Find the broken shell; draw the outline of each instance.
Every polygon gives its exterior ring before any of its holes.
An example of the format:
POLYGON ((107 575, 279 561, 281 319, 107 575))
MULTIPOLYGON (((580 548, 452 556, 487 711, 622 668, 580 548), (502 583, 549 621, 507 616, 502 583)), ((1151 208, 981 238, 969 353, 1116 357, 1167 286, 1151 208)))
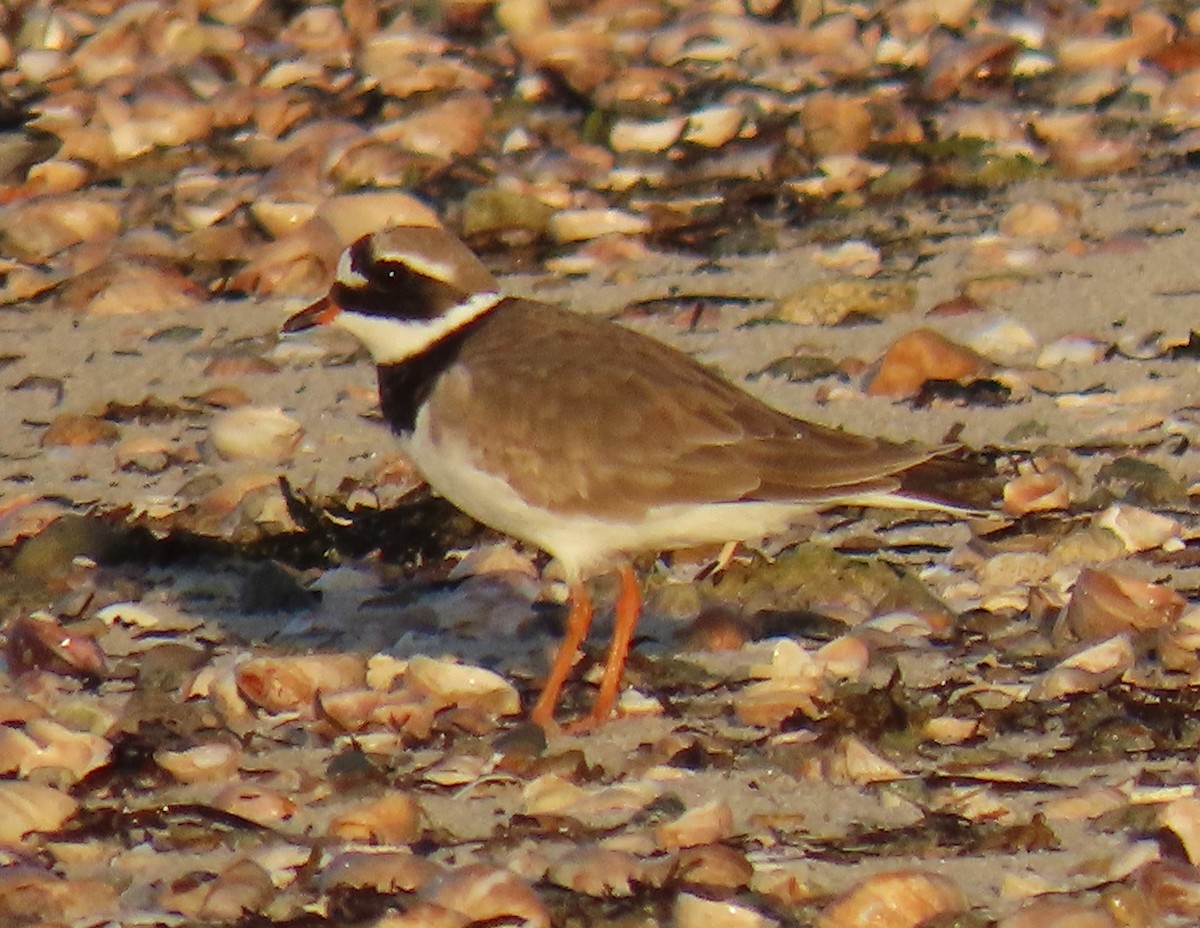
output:
POLYGON ((844 896, 826 908, 817 921, 818 928, 913 928, 939 917, 964 912, 968 906, 964 895, 948 877, 909 869, 875 874, 861 881, 844 896))
POLYGON ((673 117, 649 122, 637 122, 629 120, 619 120, 613 125, 609 135, 609 143, 614 151, 623 152, 637 151, 648 152, 662 152, 674 145, 683 136, 688 120, 684 117, 673 117))
POLYGON ((1056 470, 1045 473, 1033 472, 1019 475, 1006 483, 1003 489, 1003 510, 1010 515, 1019 516, 1034 512, 1040 512, 1064 509, 1069 507, 1071 502, 1070 489, 1064 476, 1056 470))
POLYGON ((443 871, 438 865, 407 850, 389 850, 380 852, 348 851, 334 856, 321 872, 320 883, 323 892, 337 887, 370 888, 382 893, 413 893, 421 890, 443 871))
POLYGON ((424 782, 443 787, 464 786, 478 781, 493 770, 494 764, 490 758, 464 754, 457 754, 445 758, 425 771, 422 778, 424 782))
POLYGON ((529 554, 518 551, 511 542, 499 542, 495 544, 474 547, 454 565, 448 576, 450 580, 457 581, 476 576, 522 577, 537 581, 540 572, 529 554))
POLYGON ((871 116, 861 97, 836 94, 828 91, 821 91, 811 95, 805 102, 801 115, 805 147, 814 155, 819 158, 831 155, 855 155, 864 151, 871 140, 871 116))
POLYGON ((859 277, 870 277, 878 272, 882 264, 881 254, 878 249, 866 242, 860 241, 847 241, 831 249, 821 250, 814 255, 813 261, 820 266, 835 270, 841 270, 859 277))
POLYGON ((1170 588, 1111 572, 1087 568, 1082 571, 1077 579, 1060 625, 1082 641, 1096 641, 1127 632, 1142 632, 1171 625, 1181 614, 1186 603, 1182 596, 1170 588))
POLYGON ((520 711, 520 698, 514 687, 498 674, 483 668, 420 656, 416 656, 408 664, 407 680, 416 688, 435 697, 445 705, 471 706, 498 715, 511 715, 520 711))
POLYGON ((13 494, 6 500, 0 502, 0 546, 10 547, 20 540, 38 535, 65 514, 68 510, 61 502, 43 499, 31 494, 13 494))
POLYGON ((170 442, 153 436, 139 436, 120 441, 114 448, 114 458, 117 467, 122 470, 131 470, 147 474, 161 473, 170 465, 172 446, 170 442))
POLYGON ((253 724, 253 716, 237 685, 236 666, 250 658, 248 654, 236 652, 222 655, 199 669, 196 673, 181 689, 181 699, 207 698, 219 714, 226 726, 237 733, 245 733, 253 724))
POLYGON ((254 219, 274 238, 282 238, 300 228, 316 214, 316 205, 308 202, 261 200, 251 204, 249 210, 254 219))
POLYGON ((1153 10, 1145 9, 1133 13, 1129 20, 1130 35, 1120 37, 1098 36, 1066 36, 1057 44, 1057 58, 1060 67, 1068 71, 1087 71, 1101 69, 1120 69, 1131 65, 1135 60, 1152 54, 1163 48, 1174 35, 1175 27, 1167 17, 1153 10))
POLYGON ((1064 215, 1056 204, 1038 200, 1016 203, 1006 211, 999 221, 999 229, 1003 235, 1045 241, 1053 238, 1063 231, 1065 223, 1064 215))
POLYGON ((1067 178, 1085 178, 1109 175, 1132 169, 1140 160, 1138 146, 1132 140, 1091 137, 1084 136, 1061 142, 1052 142, 1050 146, 1052 160, 1067 178))
POLYGON ((234 671, 238 689, 250 702, 270 712, 313 711, 318 694, 339 692, 362 687, 365 682, 365 660, 355 654, 325 654, 323 655, 252 658, 239 664, 234 671))
POLYGON ((6 253, 26 262, 44 263, 70 246, 86 242, 101 242, 115 237, 121 229, 120 208, 115 204, 82 195, 45 197, 24 205, 10 206, 0 216, 0 241, 4 242, 6 253))
POLYGON ((960 744, 974 737, 979 730, 979 721, 971 719, 948 716, 941 716, 927 720, 922 730, 925 737, 940 744, 947 745, 960 744))
POLYGON ((838 280, 815 284, 782 298, 773 309, 771 317, 798 324, 835 325, 852 316, 878 318, 908 311, 915 305, 916 291, 911 285, 892 281, 838 280))
POLYGON ((985 324, 966 338, 966 346, 993 361, 1004 363, 1027 363, 1030 356, 1038 347, 1037 339, 1026 327, 1011 319, 1003 319, 985 324))
POLYGON ((688 810, 673 821, 661 824, 655 830, 655 837, 660 849, 669 850, 715 843, 729 837, 733 830, 733 814, 728 804, 719 799, 688 810))
POLYGON ((948 380, 959 381, 988 374, 994 369, 992 363, 978 354, 953 342, 933 330, 922 328, 901 337, 888 348, 880 362, 878 370, 867 387, 867 393, 872 396, 909 397, 916 393, 925 382, 931 380, 948 380))
POLYGON ((1132 505, 1116 503, 1110 506, 1096 517, 1095 524, 1116 534, 1130 553, 1161 548, 1167 550, 1178 550, 1182 545, 1182 526, 1175 519, 1132 505))
POLYGON ((1128 638, 1124 636, 1118 636, 1080 651, 1061 662, 1059 666, 1082 670, 1089 673, 1106 675, 1120 673, 1132 667, 1134 660, 1133 650, 1128 638))
POLYGON ((877 754, 858 738, 853 736, 840 737, 829 753, 825 771, 826 778, 835 783, 849 783, 859 785, 890 782, 910 776, 889 761, 877 754))
POLYGON ((337 239, 344 246, 371 232, 394 225, 439 226, 437 214, 428 206, 413 196, 397 191, 345 194, 330 198, 320 205, 316 215, 332 228, 337 239))
POLYGON ((614 208, 610 209, 563 209, 551 215, 548 226, 551 237, 558 243, 564 243, 598 238, 608 234, 635 235, 649 232, 651 228, 648 218, 614 208))
POLYGON ((98 679, 107 676, 106 656, 93 635, 82 633, 72 632, 51 615, 41 612, 18 617, 8 628, 6 651, 9 671, 16 674, 39 670, 66 675, 98 679))
POLYGON ((486 922, 520 918, 528 928, 550 928, 551 922, 548 911, 539 896, 529 884, 511 872, 484 864, 473 864, 447 874, 433 882, 427 891, 427 901, 453 909, 466 915, 473 922, 486 922))
POLYGON ((984 36, 963 41, 947 42, 929 63, 924 78, 924 94, 930 101, 943 101, 961 92, 962 86, 972 81, 984 79, 997 72, 1002 73, 1007 70, 1018 47, 1016 42, 1008 36, 984 36))
POLYGON ((1038 355, 1035 365, 1044 369, 1068 365, 1085 366, 1099 363, 1106 356, 1109 346, 1102 341, 1086 336, 1065 336, 1046 345, 1038 355))
POLYGON ((1176 799, 1166 804, 1159 813, 1159 824, 1175 833, 1193 865, 1200 863, 1200 799, 1189 797, 1176 799))
POLYGON ((529 63, 541 70, 557 75, 576 92, 591 98, 597 87, 610 79, 615 67, 611 57, 612 37, 585 24, 581 24, 514 36, 518 52, 529 63))
POLYGON ((1074 693, 1097 691, 1117 679, 1134 665, 1135 656, 1132 645, 1126 636, 1120 635, 1085 649, 1066 659, 1042 676, 1029 691, 1029 698, 1044 701, 1055 700, 1074 693))
POLYGON ((662 703, 654 697, 627 687, 620 693, 616 709, 617 714, 623 718, 638 716, 662 716, 664 709, 662 703))
POLYGON ((229 409, 249 405, 251 400, 248 394, 239 387, 228 385, 219 385, 206 390, 196 398, 205 405, 220 409, 229 409))
POLYGON ((72 279, 61 288, 60 299, 64 306, 94 315, 126 315, 190 309, 199 303, 200 291, 180 270, 156 259, 146 258, 132 259, 115 256, 103 264, 72 279))
POLYGON ((809 718, 820 718, 824 713, 817 701, 827 693, 822 664, 794 641, 786 639, 777 643, 773 651, 772 664, 766 668, 752 668, 753 675, 767 677, 763 681, 749 685, 733 697, 733 708, 739 719, 746 724, 774 728, 799 711, 809 718))
POLYGON ((718 148, 741 134, 744 138, 753 135, 753 130, 745 127, 745 119, 739 107, 725 105, 717 105, 693 112, 688 116, 686 128, 683 134, 683 141, 711 148, 718 148))
POLYGON ((965 294, 961 294, 936 304, 927 311, 926 315, 930 317, 952 317, 981 312, 985 307, 976 300, 965 294))
POLYGON ((195 912, 198 921, 223 923, 240 919, 248 913, 259 913, 275 895, 276 889, 269 873, 257 862, 248 858, 242 858, 220 872, 214 880, 204 886, 203 898, 195 912))
POLYGON ((626 851, 597 847, 584 847, 570 850, 551 866, 545 875, 548 880, 571 891, 597 897, 628 897, 634 895, 634 884, 645 882, 646 864, 636 856, 626 851))
POLYGON ((230 477, 201 499, 196 510, 196 526, 218 534, 228 534, 245 525, 276 527, 282 531, 289 531, 295 528, 287 509, 287 505, 276 475, 260 472, 243 472, 230 477))
POLYGON ((117 889, 97 879, 66 878, 40 866, 29 866, 18 863, 8 863, 0 872, 0 920, 9 925, 57 925, 110 922, 120 917, 117 889))
POLYGON ((160 749, 154 753, 155 762, 180 783, 196 783, 230 779, 237 772, 242 754, 235 746, 224 743, 209 743, 181 750, 160 749))
POLYGON ((831 154, 820 158, 815 165, 819 173, 809 177, 788 182, 788 187, 803 197, 830 198, 839 194, 859 191, 870 182, 886 175, 888 171, 887 166, 852 154, 831 154))
POLYGON ((410 844, 420 838, 422 827, 422 815, 420 807, 412 797, 401 793, 391 791, 388 795, 354 804, 351 808, 335 816, 328 826, 331 833, 346 841, 374 844, 410 844))
POLYGON ((91 173, 87 167, 77 161, 55 158, 31 166, 27 175, 27 181, 30 187, 49 193, 67 193, 78 189, 88 182, 91 173))
POLYGON ((1101 907, 1081 901, 1068 899, 1043 898, 1034 900, 999 922, 996 928, 1120 928, 1121 924, 1101 907))
POLYGON ((345 731, 359 731, 377 722, 392 725, 399 721, 402 727, 404 717, 417 710, 416 701, 403 694, 385 694, 370 690, 353 689, 334 693, 323 693, 317 694, 321 715, 330 720, 345 731))
POLYGON ((79 804, 65 793, 53 788, 20 781, 0 781, 0 842, 15 844, 28 834, 35 832, 54 832, 75 814, 79 804))
POLYGON ((55 418, 43 434, 42 447, 86 447, 99 444, 114 444, 120 437, 120 430, 114 423, 90 415, 63 413, 55 418))
POLYGON ((1200 610, 1189 606, 1174 624, 1166 628, 1160 633, 1158 643, 1160 660, 1167 669, 1193 673, 1200 667, 1200 610))
POLYGON ((748 887, 754 877, 755 869, 744 852, 722 844, 711 844, 681 849, 671 870, 672 881, 684 886, 714 891, 735 891, 748 887))
POLYGON ((212 801, 214 807, 265 826, 273 827, 293 817, 298 809, 297 802, 277 791, 240 783, 232 783, 215 794, 212 801))
POLYGON ((586 823, 602 821, 610 824, 614 821, 625 821, 661 794, 661 787, 647 781, 620 784, 588 790, 575 785, 555 774, 545 774, 529 782, 522 791, 526 814, 532 815, 566 815, 586 823))
POLYGON ((711 899, 688 892, 682 892, 677 896, 673 911, 673 924, 679 928, 771 928, 778 925, 778 921, 739 901, 730 901, 711 899))
MULTIPOLYGON (((1195 919, 1200 913, 1200 877, 1195 866, 1178 861, 1159 860, 1146 863, 1133 874, 1130 882, 1145 898, 1157 913, 1178 915, 1195 919)), ((1122 923, 1123 928, 1138 922, 1131 920, 1122 923)))
POLYGON ((815 656, 821 664, 826 677, 839 680, 855 680, 861 678, 868 668, 870 661, 870 651, 866 643, 859 638, 849 635, 844 635, 830 641, 818 649, 815 656))
POLYGON ((33 771, 41 769, 57 769, 68 773, 72 782, 77 782, 89 773, 107 763, 113 746, 104 738, 87 732, 74 731, 50 719, 40 718, 27 721, 24 732, 6 727, 0 734, 0 755, 5 769, 16 770, 19 777, 26 778, 33 771))
MULTIPOLYGON (((397 681, 403 678, 408 669, 408 662, 385 653, 376 653, 367 658, 365 680, 368 687, 374 690, 387 692, 392 689, 397 681)), ((325 574, 322 578, 323 587, 318 589, 334 589, 340 576, 337 568, 325 574)), ((363 579, 354 571, 345 571, 340 577, 356 590, 363 579)))
POLYGON ((411 152, 447 160, 474 154, 484 142, 486 121, 493 105, 485 95, 468 91, 426 107, 404 119, 376 127, 372 137, 411 152))
POLYGON ((12 694, 0 695, 0 724, 11 727, 25 723, 32 719, 46 717, 46 710, 29 699, 12 694))
POLYGON ((229 280, 230 289, 263 295, 300 293, 314 295, 327 289, 339 255, 347 243, 339 240, 329 223, 319 217, 315 217, 294 233, 252 251, 242 269, 229 280))
POLYGON ((1085 787, 1044 803, 1039 806, 1049 821, 1073 821, 1086 822, 1129 806, 1129 796, 1115 787, 1085 787))
POLYGON ((218 454, 225 460, 236 461, 244 460, 277 463, 289 458, 301 439, 303 433, 299 422, 278 407, 248 406, 220 412, 213 416, 209 429, 209 436, 218 454))

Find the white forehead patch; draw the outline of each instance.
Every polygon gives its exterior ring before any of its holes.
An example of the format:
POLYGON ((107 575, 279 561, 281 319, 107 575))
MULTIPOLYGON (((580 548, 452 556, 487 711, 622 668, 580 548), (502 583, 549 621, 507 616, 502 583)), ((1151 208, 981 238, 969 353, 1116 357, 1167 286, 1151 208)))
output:
POLYGON ((494 307, 502 298, 498 292, 486 291, 477 293, 433 319, 413 320, 371 315, 344 309, 333 318, 332 324, 352 334, 362 342, 376 363, 382 365, 398 363, 422 352, 433 344, 494 307))
POLYGON ((351 252, 348 248, 340 255, 336 271, 336 280, 345 286, 353 288, 367 286, 367 278, 357 271, 353 266, 351 252))

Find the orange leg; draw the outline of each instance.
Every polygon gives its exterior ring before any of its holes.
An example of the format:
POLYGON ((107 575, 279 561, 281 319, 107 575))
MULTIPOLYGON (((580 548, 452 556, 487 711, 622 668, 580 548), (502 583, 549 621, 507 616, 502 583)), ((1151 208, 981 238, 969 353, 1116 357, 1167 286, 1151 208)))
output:
POLYGON ((620 569, 620 590, 617 600, 613 635, 597 697, 591 712, 584 721, 584 728, 598 725, 609 719, 616 704, 622 677, 634 632, 640 616, 641 600, 635 573, 630 565, 624 563, 620 569))
POLYGON ((553 717, 559 695, 589 629, 593 614, 591 601, 582 582, 574 581, 569 588, 569 612, 566 631, 555 657, 551 670, 541 693, 530 715, 530 720, 543 728, 553 727, 553 717))

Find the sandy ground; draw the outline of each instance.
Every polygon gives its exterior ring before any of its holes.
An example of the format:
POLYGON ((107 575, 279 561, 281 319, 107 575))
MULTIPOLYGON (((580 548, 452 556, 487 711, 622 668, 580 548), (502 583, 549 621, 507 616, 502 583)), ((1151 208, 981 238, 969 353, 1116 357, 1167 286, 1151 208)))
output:
MULTIPOLYGON (((670 300, 684 310, 702 300, 716 308, 691 330, 675 311, 634 318, 631 324, 683 349, 737 379, 792 353, 875 362, 899 335, 925 325, 963 342, 1004 322, 1017 323, 1033 338, 1027 345, 1000 335, 986 350, 1017 371, 1033 369, 1040 347, 1064 336, 1082 335, 1121 350, 1097 364, 1060 367, 1007 404, 966 408, 948 402, 917 410, 828 379, 803 385, 767 375, 746 380, 747 388, 787 411, 869 434, 936 444, 954 427, 966 447, 1030 450, 1030 441, 1010 434, 1021 423, 1036 423, 1049 444, 1071 447, 1119 442, 1156 446, 1169 431, 1188 435, 1199 380, 1191 360, 1155 357, 1156 345, 1185 345, 1195 317, 1188 307, 1200 289, 1200 272, 1194 260, 1200 237, 1188 178, 1019 186, 998 201, 978 204, 960 201, 898 210, 906 231, 879 276, 909 280, 917 286, 916 310, 873 324, 833 326, 742 326, 767 314, 772 303, 832 275, 812 261, 815 245, 769 255, 725 259, 697 274, 698 259, 672 258, 578 279, 509 278, 509 289, 602 315, 617 315, 631 303, 670 300), (1079 210, 1078 234, 1086 253, 1076 257, 1053 247, 1036 252, 1028 267, 1005 268, 980 257, 979 236, 992 234, 1007 203, 1030 199, 1058 200, 1079 210), (1012 286, 996 290, 982 311, 952 318, 922 318, 922 314, 971 283, 990 278, 1008 279, 1012 286), (1103 388, 1113 401, 1078 404, 1061 397, 1103 388), (1145 411, 1166 417, 1157 431, 1138 428, 1145 411), (1142 400, 1130 388, 1149 384, 1162 388, 1142 400)), ((226 476, 244 466, 219 461, 205 442, 206 411, 175 423, 122 425, 121 439, 158 434, 197 448, 201 461, 151 477, 113 470, 110 447, 43 452, 40 443, 45 425, 62 412, 103 412, 107 403, 134 405, 151 398, 185 408, 212 387, 237 385, 255 405, 279 406, 302 421, 306 436, 293 460, 273 470, 324 496, 348 476, 358 477, 392 446, 373 420, 373 370, 349 340, 334 343, 334 366, 318 340, 278 339, 276 327, 299 303, 216 302, 197 312, 101 318, 9 309, 0 318, 5 355, 0 484, 5 498, 31 490, 105 508, 175 495, 199 473, 226 476), (204 372, 214 358, 264 358, 279 367, 277 372, 214 377, 204 372)), ((1146 451, 1182 477, 1195 474, 1189 449, 1165 455, 1161 448, 1146 451)))

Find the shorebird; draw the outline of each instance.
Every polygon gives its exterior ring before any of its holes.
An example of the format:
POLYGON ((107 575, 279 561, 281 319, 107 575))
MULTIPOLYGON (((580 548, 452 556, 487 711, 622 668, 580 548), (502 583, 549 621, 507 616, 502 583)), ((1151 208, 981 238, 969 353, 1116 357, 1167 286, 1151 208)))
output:
POLYGON ((711 543, 756 539, 782 531, 803 514, 840 504, 921 508, 932 504, 905 494, 901 477, 947 449, 888 442, 805 421, 777 410, 667 344, 611 322, 536 301, 503 295, 495 278, 464 244, 442 228, 402 226, 362 237, 343 252, 329 294, 284 322, 285 334, 329 323, 358 337, 376 362, 382 415, 432 489, 483 524, 536 546, 558 559, 569 587, 569 611, 564 635, 530 719, 551 726, 558 697, 589 630, 593 609, 584 581, 596 573, 616 568, 620 579, 613 636, 593 708, 581 725, 601 723, 612 714, 641 604, 631 556, 711 543))

